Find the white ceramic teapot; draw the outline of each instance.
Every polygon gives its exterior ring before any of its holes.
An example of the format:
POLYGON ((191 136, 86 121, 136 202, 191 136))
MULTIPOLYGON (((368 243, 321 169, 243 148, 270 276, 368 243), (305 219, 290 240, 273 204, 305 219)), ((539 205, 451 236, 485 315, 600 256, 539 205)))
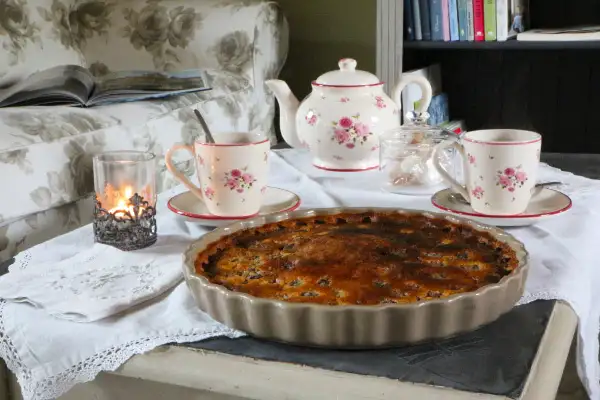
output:
POLYGON ((379 134, 400 126, 401 92, 410 82, 420 85, 423 95, 419 103, 419 112, 427 111, 431 101, 432 91, 429 81, 422 76, 410 75, 404 76, 393 90, 393 101, 384 92, 382 83, 374 74, 356 69, 357 63, 354 59, 345 58, 339 61, 339 70, 325 73, 312 83, 312 92, 300 103, 285 82, 280 80, 269 80, 265 83, 274 93, 280 105, 280 125, 282 136, 289 145, 296 148, 304 147, 309 149, 313 157, 313 164, 320 169, 339 171, 359 171, 377 168, 379 164, 379 134))

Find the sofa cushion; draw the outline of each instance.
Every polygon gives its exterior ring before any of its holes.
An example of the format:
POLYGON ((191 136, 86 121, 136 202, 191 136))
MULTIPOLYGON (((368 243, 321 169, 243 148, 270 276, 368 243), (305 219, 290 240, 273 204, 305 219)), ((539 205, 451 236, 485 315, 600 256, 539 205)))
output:
POLYGON ((66 204, 49 210, 43 211, 8 221, 0 222, 0 262, 3 262, 13 257, 19 252, 68 232, 92 221, 93 200, 93 196, 89 196, 76 202, 66 204))
MULTIPOLYGON (((100 35, 92 33, 82 42, 81 50, 90 64, 98 63, 112 70, 148 69, 164 71, 194 68, 218 68, 245 75, 250 79, 254 66, 254 51, 258 48, 257 38, 258 24, 265 20, 268 28, 272 28, 271 36, 279 36, 282 23, 267 19, 282 17, 276 4, 259 0, 163 0, 157 1, 121 0, 103 8, 109 22, 104 33, 100 35), (125 52, 129 57, 122 57, 125 52), (263 15, 267 10, 269 14, 263 15)), ((276 58, 272 60, 275 69, 280 68, 283 60, 276 58)), ((273 45, 277 37, 272 37, 269 45, 273 45)), ((277 49, 265 49, 260 51, 273 52, 277 49)), ((94 20, 94 14, 87 17, 94 20)))
POLYGON ((260 0, 163 0, 158 1, 132 0, 122 0, 115 2, 103 0, 106 5, 96 10, 82 8, 83 1, 77 2, 75 8, 81 18, 94 22, 93 26, 104 26, 102 33, 88 30, 79 45, 91 70, 97 75, 112 71, 142 69, 166 71, 192 69, 212 69, 229 72, 248 79, 252 88, 252 100, 239 107, 228 103, 232 115, 243 125, 246 118, 250 128, 267 128, 272 141, 277 141, 273 122, 275 110, 274 98, 264 84, 264 80, 276 78, 287 54, 288 36, 288 27, 282 12, 276 2, 260 0), (104 19, 96 23, 96 15, 105 16, 109 24, 103 24, 104 19))
MULTIPOLYGON (((252 120, 251 108, 255 108, 250 87, 246 78, 231 73, 211 71, 207 73, 213 86, 213 90, 176 97, 170 99, 116 104, 86 109, 71 107, 29 107, 0 109, 0 187, 7 188, 8 195, 0 196, 0 220, 9 220, 45 210, 80 199, 93 191, 92 155, 100 152, 115 150, 136 150, 151 151, 158 155, 159 163, 158 190, 163 190, 177 183, 166 171, 163 158, 165 151, 177 142, 192 143, 202 132, 193 115, 193 107, 200 107, 208 122, 215 131, 249 130, 251 125, 260 131, 261 125, 252 120)), ((188 174, 193 173, 194 165, 189 156, 183 152, 175 159, 188 174)))
POLYGON ((69 19, 76 20, 77 14, 72 12, 71 4, 74 0, 1 0, 0 8, 0 87, 23 77, 33 72, 58 65, 67 64, 86 65, 78 44, 73 38, 69 31, 69 19))

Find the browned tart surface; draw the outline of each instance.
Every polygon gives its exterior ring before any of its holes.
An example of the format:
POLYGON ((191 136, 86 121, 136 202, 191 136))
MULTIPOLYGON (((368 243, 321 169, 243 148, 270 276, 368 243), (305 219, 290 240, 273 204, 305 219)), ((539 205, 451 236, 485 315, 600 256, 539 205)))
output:
POLYGON ((495 239, 490 234, 478 231, 465 224, 453 223, 444 219, 394 213, 375 213, 353 214, 349 213, 284 221, 238 232, 220 239, 198 255, 195 264, 197 273, 206 277, 210 282, 221 285, 230 290, 249 294, 258 297, 294 302, 320 303, 330 305, 404 303, 444 297, 457 293, 473 291, 483 286, 498 282, 502 277, 511 273, 518 265, 516 254, 508 245, 495 239))

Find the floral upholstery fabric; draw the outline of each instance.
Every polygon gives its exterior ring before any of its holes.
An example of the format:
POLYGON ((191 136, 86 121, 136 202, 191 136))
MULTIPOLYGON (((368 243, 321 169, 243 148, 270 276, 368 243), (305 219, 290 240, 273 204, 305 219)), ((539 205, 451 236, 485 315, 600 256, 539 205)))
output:
MULTIPOLYGON (((80 50, 63 44, 55 39, 53 24, 45 21, 44 14, 53 7, 51 0, 0 0, 0 87, 38 70, 58 65, 67 64, 85 65, 85 61, 80 50)), ((68 16, 64 16, 63 19, 67 25, 68 16)))
MULTIPOLYGON (((92 156, 103 151, 133 149, 155 152, 160 160, 158 183, 160 191, 176 184, 162 162, 165 151, 177 142, 190 143, 202 134, 192 111, 199 107, 214 131, 257 131, 269 135, 275 143, 273 124, 274 100, 266 91, 263 81, 277 76, 287 55, 287 24, 276 3, 249 0, 0 0, 0 44, 7 52, 0 51, 0 79, 19 75, 13 71, 40 69, 59 64, 80 63, 99 75, 112 70, 180 70, 192 68, 203 69, 213 90, 165 99, 110 105, 85 109, 70 107, 24 107, 0 109, 0 187, 11 188, 10 196, 0 196, 0 261, 28 247, 89 221, 91 210, 83 211, 82 202, 93 190, 92 156)), ((188 174, 192 173, 194 164, 184 152, 177 161, 188 174)))
POLYGON ((44 211, 32 214, 0 225, 0 261, 4 261, 13 257, 16 253, 60 235, 64 234, 81 226, 92 222, 93 196, 89 196, 76 202, 69 203, 61 206, 44 211))

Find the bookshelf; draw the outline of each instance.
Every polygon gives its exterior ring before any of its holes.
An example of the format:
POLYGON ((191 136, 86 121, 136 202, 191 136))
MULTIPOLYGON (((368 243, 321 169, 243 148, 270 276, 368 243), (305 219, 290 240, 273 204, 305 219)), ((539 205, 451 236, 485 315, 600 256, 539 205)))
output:
POLYGON ((553 42, 532 42, 511 40, 500 42, 462 42, 458 41, 452 42, 428 41, 408 41, 404 42, 404 49, 439 50, 455 49, 466 50, 553 50, 570 50, 596 50, 600 49, 600 41, 553 42))
MULTIPOLYGON (((442 67, 442 87, 449 97, 450 115, 452 119, 464 119, 468 130, 496 127, 530 129, 540 132, 543 136, 543 151, 569 153, 600 153, 600 50, 600 42, 521 42, 511 40, 504 42, 456 42, 404 41, 402 47, 403 71, 410 70, 437 63, 442 67)), ((561 0, 530 0, 530 19, 532 28, 553 28, 587 24, 600 25, 600 2, 595 0, 579 0, 575 3, 561 0)))

